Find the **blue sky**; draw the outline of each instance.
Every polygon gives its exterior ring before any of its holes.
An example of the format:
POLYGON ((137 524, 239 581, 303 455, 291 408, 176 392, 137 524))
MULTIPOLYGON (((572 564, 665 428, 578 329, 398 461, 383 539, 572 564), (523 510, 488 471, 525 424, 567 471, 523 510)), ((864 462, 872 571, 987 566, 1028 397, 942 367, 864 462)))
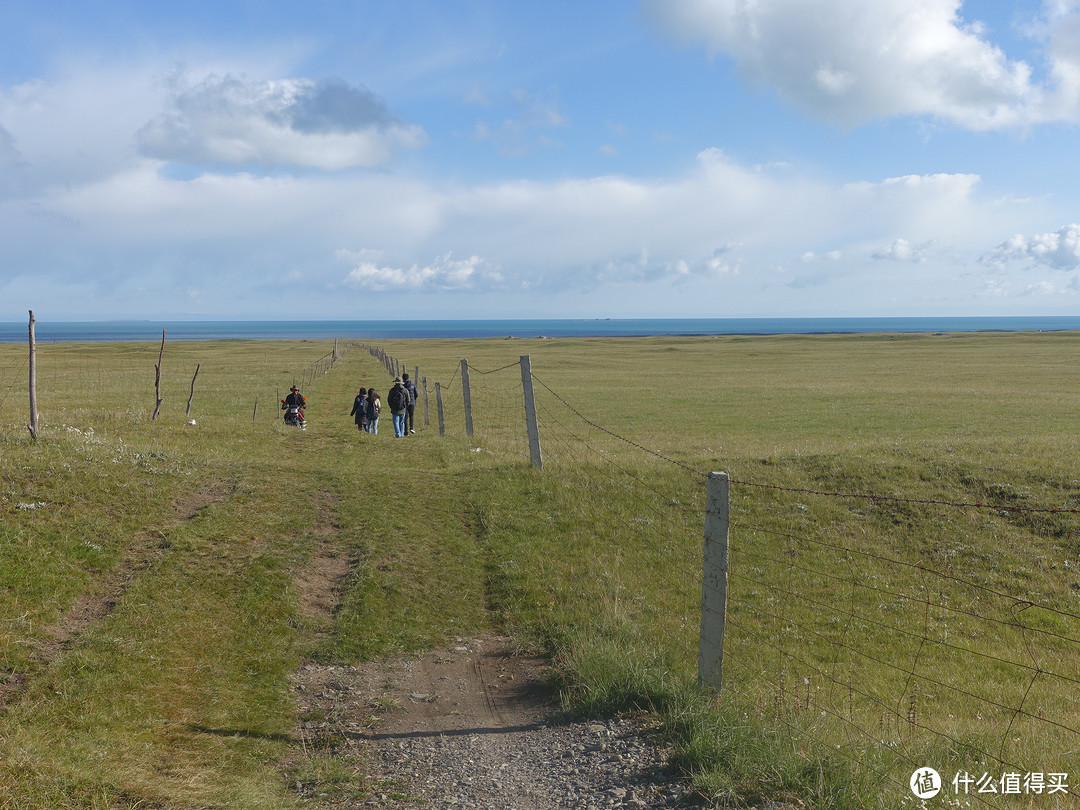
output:
POLYGON ((667 0, 513 3, 494 0, 367 2, 51 2, 6 1, 0 31, 0 320, 21 320, 31 308, 40 320, 133 318, 673 317, 1076 314, 1080 300, 1080 1, 910 0, 667 0))

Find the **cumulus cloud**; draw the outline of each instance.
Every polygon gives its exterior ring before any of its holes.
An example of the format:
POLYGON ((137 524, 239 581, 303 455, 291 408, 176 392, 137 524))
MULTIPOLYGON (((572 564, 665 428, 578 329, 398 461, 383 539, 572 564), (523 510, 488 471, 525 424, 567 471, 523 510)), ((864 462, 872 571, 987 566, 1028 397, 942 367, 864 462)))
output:
POLYGON ((809 263, 821 261, 840 261, 843 257, 843 252, 838 250, 832 250, 820 255, 812 251, 804 252, 800 258, 805 263, 809 263))
POLYGON ((1034 84, 1032 66, 1021 60, 1011 59, 986 36, 983 26, 960 17, 961 0, 817 0, 772 0, 766 3, 748 3, 737 0, 645 0, 646 9, 661 28, 688 42, 704 42, 710 50, 731 56, 743 76, 756 85, 772 88, 788 101, 822 119, 853 126, 877 118, 901 115, 930 115, 967 129, 982 130, 1025 125, 1050 120, 1075 120, 1080 112, 1080 19, 1071 2, 1050 4, 1047 17, 1028 27, 1043 42, 1053 86, 1034 84))
POLYGON ((548 272, 538 285, 556 288, 595 289, 602 286, 648 283, 665 280, 678 284, 697 278, 721 279, 738 274, 740 270, 740 259, 736 254, 739 244, 729 243, 697 258, 690 259, 665 255, 656 257, 646 248, 635 253, 596 261, 586 266, 572 266, 568 272, 548 272))
POLYGON ((212 75, 191 86, 183 75, 173 77, 166 109, 141 128, 136 136, 137 148, 146 157, 175 162, 216 165, 253 165, 337 169, 376 166, 386 162, 397 147, 417 147, 426 140, 422 128, 402 122, 390 114, 384 101, 365 88, 352 86, 339 79, 286 79, 252 82, 230 75, 212 75))
POLYGON ((1000 269, 1014 262, 1026 262, 1034 265, 1069 271, 1080 269, 1080 225, 1074 223, 1064 226, 1056 232, 1039 234, 1029 237, 1017 234, 981 256, 978 261, 985 266, 1000 269))
POLYGON ((871 259, 889 261, 922 263, 927 261, 928 254, 934 245, 933 241, 913 245, 908 239, 898 238, 891 243, 871 253, 871 259))
POLYGON ((350 286, 379 291, 432 289, 459 290, 500 287, 504 281, 500 272, 478 256, 473 255, 466 259, 455 259, 448 253, 425 265, 414 264, 407 267, 398 267, 379 263, 370 251, 362 251, 355 253, 339 249, 337 258, 356 263, 346 276, 345 283, 350 286))

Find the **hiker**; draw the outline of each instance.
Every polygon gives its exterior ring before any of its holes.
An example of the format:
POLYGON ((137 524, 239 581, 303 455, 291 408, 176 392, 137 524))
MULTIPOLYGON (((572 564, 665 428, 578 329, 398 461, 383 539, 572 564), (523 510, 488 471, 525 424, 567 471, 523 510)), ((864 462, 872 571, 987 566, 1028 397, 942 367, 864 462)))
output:
POLYGON ((407 436, 405 430, 408 407, 411 399, 408 390, 404 387, 402 377, 395 377, 393 386, 388 393, 388 404, 391 409, 395 436, 399 438, 407 436))
POLYGON ((367 431, 367 391, 366 387, 361 387, 354 401, 350 416, 355 416, 355 423, 358 431, 367 431))
POLYGON ((414 421, 414 412, 419 396, 416 384, 410 378, 408 373, 403 373, 402 376, 403 385, 410 395, 410 401, 405 412, 407 417, 406 424, 408 434, 415 434, 414 421))
POLYGON ((367 395, 366 413, 367 419, 367 432, 377 435, 378 429, 378 421, 381 408, 381 402, 377 393, 374 388, 369 388, 367 395))

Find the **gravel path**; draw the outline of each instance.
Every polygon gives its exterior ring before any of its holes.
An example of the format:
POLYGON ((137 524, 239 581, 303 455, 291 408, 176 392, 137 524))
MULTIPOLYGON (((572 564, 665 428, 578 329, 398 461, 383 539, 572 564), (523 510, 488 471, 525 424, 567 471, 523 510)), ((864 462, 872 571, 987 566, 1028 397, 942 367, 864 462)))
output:
MULTIPOLYGON (((378 756, 383 779, 405 780, 415 794, 428 800, 433 808, 504 808, 508 810, 547 810, 551 808, 666 808, 679 806, 685 788, 664 765, 662 752, 651 745, 639 724, 623 719, 604 723, 578 723, 403 739, 380 749, 378 756)), ((372 803, 382 803, 381 796, 372 803)))
POLYGON ((648 717, 625 717, 603 722, 560 722, 550 694, 541 683, 546 664, 541 658, 509 654, 507 638, 458 639, 454 644, 412 660, 383 661, 361 667, 304 666, 295 679, 294 688, 304 721, 300 733, 311 756, 332 757, 338 777, 295 782, 296 793, 321 807, 482 808, 496 810, 529 810, 687 807, 695 804, 686 780, 665 765, 665 751, 648 728, 648 717), (342 780, 343 768, 354 775, 342 780))

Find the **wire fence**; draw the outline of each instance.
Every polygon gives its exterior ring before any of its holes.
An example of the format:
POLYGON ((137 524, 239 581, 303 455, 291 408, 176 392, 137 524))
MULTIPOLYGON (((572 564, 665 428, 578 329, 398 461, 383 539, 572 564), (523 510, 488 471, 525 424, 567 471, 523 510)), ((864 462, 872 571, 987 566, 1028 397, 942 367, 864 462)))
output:
MULTIPOLYGON (((704 482, 709 472, 612 430, 533 373, 544 479, 558 480, 562 494, 587 500, 590 546, 600 558, 594 570, 602 578, 622 549, 648 549, 655 564, 647 575, 665 594, 637 611, 670 611, 689 638, 703 610, 725 613, 722 701, 781 730, 796 748, 825 762, 838 760, 895 788, 900 796, 928 798, 937 790, 955 802, 990 807, 1079 807, 1068 780, 1080 764, 1080 560, 1075 545, 1054 540, 1080 534, 1076 505, 942 498, 846 491, 732 477, 727 606, 701 601, 704 482)), ((476 447, 512 461, 529 462, 519 362, 488 369, 468 367, 476 447)), ((460 432, 462 395, 444 398, 449 433, 460 432)), ((634 588, 613 582, 631 600, 634 588)), ((456 370, 444 392, 461 383, 456 370)))
MULTIPOLYGON (((183 341, 165 343, 161 384, 165 421, 189 418, 187 403, 192 402, 190 417, 209 417, 215 424, 234 426, 240 422, 275 423, 281 420, 279 402, 295 384, 303 393, 325 375, 357 344, 352 341, 335 341, 331 351, 315 353, 310 345, 300 344, 241 349, 235 357, 212 351, 207 358, 197 344, 183 341)), ((117 345, 37 345, 37 387, 42 417, 47 423, 55 417, 84 426, 148 421, 155 406, 155 369, 160 344, 146 343, 117 345)), ((0 359, 0 409, 5 423, 22 429, 17 420, 24 420, 29 359, 24 347, 4 346, 0 359)))

